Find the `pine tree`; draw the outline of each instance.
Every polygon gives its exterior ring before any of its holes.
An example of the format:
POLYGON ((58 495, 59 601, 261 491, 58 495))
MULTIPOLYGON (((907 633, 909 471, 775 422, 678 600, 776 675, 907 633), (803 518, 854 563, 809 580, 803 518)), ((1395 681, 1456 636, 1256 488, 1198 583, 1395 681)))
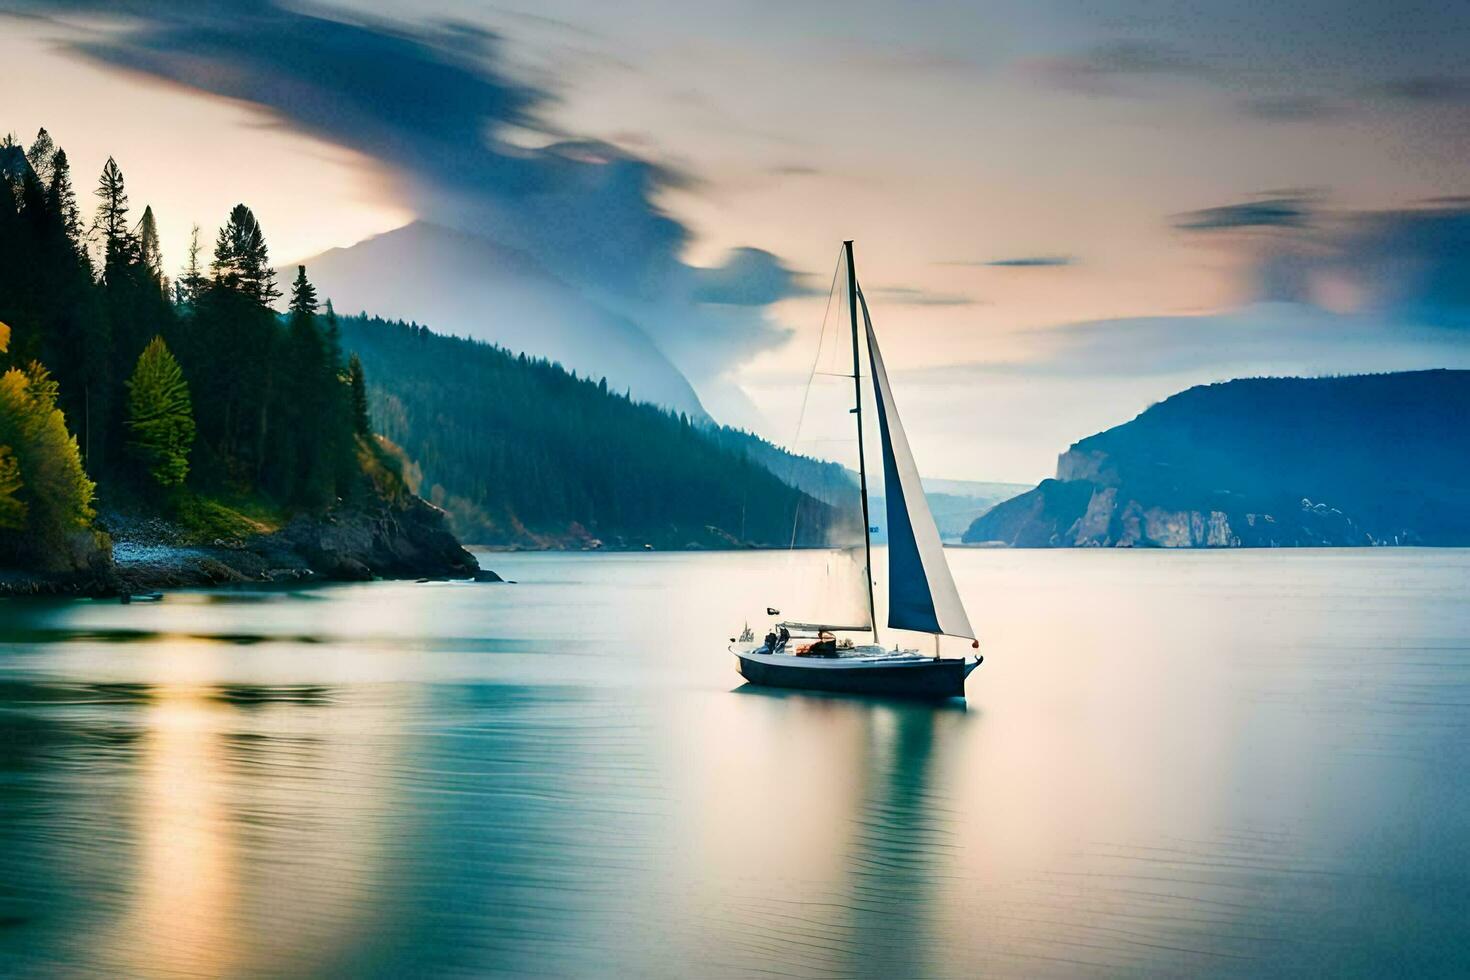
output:
POLYGON ((176 302, 182 306, 193 307, 197 302, 201 291, 206 281, 199 262, 201 247, 199 238, 200 226, 196 224, 192 227, 188 256, 188 261, 183 274, 175 283, 176 302))
POLYGON ((72 184, 68 159, 64 150, 58 148, 53 156, 51 174, 48 190, 49 207, 60 217, 67 238, 79 256, 85 258, 85 249, 82 242, 82 230, 79 207, 72 184))
POLYGON ((281 296, 275 284, 274 272, 270 265, 262 229, 252 211, 245 204, 238 204, 232 209, 228 222, 220 231, 217 240, 213 265, 213 274, 215 283, 232 291, 238 292, 263 306, 268 306, 281 296))
POLYGON ((348 372, 351 395, 351 403, 354 432, 361 437, 368 437, 371 431, 365 377, 362 364, 355 352, 349 360, 348 372))
POLYGON ((135 234, 139 243, 139 253, 140 261, 146 271, 158 284, 160 288, 164 288, 163 266, 155 218, 150 205, 146 206, 135 234))
POLYGON ((39 130, 36 138, 26 155, 32 169, 43 186, 49 184, 53 173, 53 163, 56 150, 54 142, 44 127, 39 130))
POLYGON ((334 373, 327 359, 325 346, 317 324, 317 292, 306 276, 305 266, 300 266, 291 289, 284 363, 280 365, 281 383, 276 389, 279 403, 273 411, 277 421, 270 473, 272 488, 278 495, 313 509, 329 504, 334 496, 335 474, 328 447, 332 440, 333 413, 329 399, 333 396, 334 373))
POLYGON ((102 236, 103 276, 104 281, 115 279, 120 273, 137 260, 139 251, 136 239, 130 234, 127 226, 128 202, 122 172, 113 158, 109 157, 103 169, 95 196, 100 200, 94 226, 102 236))
POLYGON ((195 435, 192 404, 188 387, 180 367, 161 337, 155 337, 140 356, 131 379, 127 382, 129 450, 153 481, 163 487, 181 486, 188 474, 188 457, 195 435))
POLYGON ((294 316, 305 317, 314 317, 318 310, 317 294, 314 285, 306 278, 306 265, 298 265, 298 275, 292 285, 292 295, 288 311, 294 316))

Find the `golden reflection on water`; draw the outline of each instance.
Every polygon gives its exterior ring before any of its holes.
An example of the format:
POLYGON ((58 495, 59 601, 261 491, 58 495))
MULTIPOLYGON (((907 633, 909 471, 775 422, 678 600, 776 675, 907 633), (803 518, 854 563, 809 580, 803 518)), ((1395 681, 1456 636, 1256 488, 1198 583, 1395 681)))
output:
POLYGON ((125 975, 242 976, 280 968, 294 973, 314 963, 326 963, 373 928, 373 884, 380 874, 393 801, 389 781, 403 732, 396 716, 413 698, 395 704, 362 697, 349 706, 332 703, 330 692, 315 688, 266 688, 201 681, 220 674, 225 652, 218 644, 173 638, 150 644, 142 655, 155 682, 147 687, 137 719, 135 795, 127 823, 134 828, 132 890, 106 941, 95 949, 125 975))
POLYGON ((155 687, 141 720, 147 732, 140 744, 138 799, 135 821, 139 834, 135 896, 118 926, 118 937, 110 944, 125 954, 129 972, 141 974, 151 970, 219 976, 238 969, 239 855, 226 795, 224 747, 221 738, 232 709, 214 700, 208 687, 181 684, 155 687), (151 937, 151 942, 139 943, 138 937, 151 937))

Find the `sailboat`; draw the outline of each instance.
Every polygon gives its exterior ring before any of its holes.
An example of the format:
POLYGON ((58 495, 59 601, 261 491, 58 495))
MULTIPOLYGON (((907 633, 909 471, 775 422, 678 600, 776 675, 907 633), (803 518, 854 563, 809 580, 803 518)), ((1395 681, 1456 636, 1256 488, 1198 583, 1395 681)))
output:
POLYGON ((906 698, 943 699, 965 696, 965 680, 984 658, 940 656, 939 636, 964 637, 979 646, 953 579, 894 400, 866 301, 857 281, 851 240, 843 243, 852 347, 852 375, 856 405, 849 410, 856 421, 859 487, 863 523, 862 580, 865 585, 867 624, 845 625, 816 622, 778 622, 764 644, 732 644, 740 674, 751 684, 793 689, 906 698), (884 647, 880 639, 873 576, 873 546, 863 422, 864 383, 861 354, 866 350, 881 453, 888 540, 888 627, 935 637, 934 654, 884 647), (859 643, 844 634, 871 634, 871 642, 859 643))

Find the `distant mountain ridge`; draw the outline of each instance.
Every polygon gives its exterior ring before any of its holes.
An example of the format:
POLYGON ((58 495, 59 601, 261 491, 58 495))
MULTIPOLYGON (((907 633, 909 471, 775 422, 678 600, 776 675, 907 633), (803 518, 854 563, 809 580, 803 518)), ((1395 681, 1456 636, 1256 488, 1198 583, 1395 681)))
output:
MULTIPOLYGON (((859 506, 858 473, 838 463, 795 454, 751 433, 726 426, 711 426, 709 430, 713 437, 728 447, 742 450, 766 467, 781 480, 838 509, 855 511, 859 506)), ((1032 484, 1023 484, 922 478, 926 499, 943 541, 959 542, 972 521, 998 503, 1031 489, 1032 484)), ((886 543, 886 521, 880 516, 874 519, 875 543, 886 543)), ((884 511, 885 498, 879 493, 870 499, 871 513, 881 516, 884 511)))
POLYGON ((1340 546, 1389 544, 1470 545, 1470 370, 1432 370, 1378 375, 1325 378, 1257 378, 1191 388, 1149 408, 1134 420, 1079 441, 1059 457, 1057 478, 995 507, 972 523, 963 540, 1031 547, 1138 546, 1177 547, 1340 546))
MULTIPOLYGON (((439 332, 490 342, 517 354, 550 360, 586 376, 605 377, 616 391, 631 391, 634 397, 703 419, 705 410, 689 381, 635 324, 589 299, 583 291, 570 286, 529 255, 476 236, 421 220, 346 247, 330 250, 304 261, 320 295, 332 297, 340 312, 365 312, 391 319, 432 324, 439 332)), ((295 266, 277 272, 283 282, 295 277, 295 266)))

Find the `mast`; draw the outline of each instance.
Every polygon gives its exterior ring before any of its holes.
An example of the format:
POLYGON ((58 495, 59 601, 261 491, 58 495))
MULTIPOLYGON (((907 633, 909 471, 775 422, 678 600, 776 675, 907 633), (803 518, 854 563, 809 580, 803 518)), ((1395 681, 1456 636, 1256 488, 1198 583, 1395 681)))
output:
POLYGON ((880 642, 877 621, 871 567, 871 530, 868 500, 861 406, 862 394, 860 375, 859 334, 857 306, 858 302, 852 240, 845 240, 844 247, 848 268, 848 295, 851 326, 854 378, 855 406, 853 412, 856 418, 858 442, 861 507, 862 512, 865 556, 864 574, 871 623, 875 644, 880 642))

